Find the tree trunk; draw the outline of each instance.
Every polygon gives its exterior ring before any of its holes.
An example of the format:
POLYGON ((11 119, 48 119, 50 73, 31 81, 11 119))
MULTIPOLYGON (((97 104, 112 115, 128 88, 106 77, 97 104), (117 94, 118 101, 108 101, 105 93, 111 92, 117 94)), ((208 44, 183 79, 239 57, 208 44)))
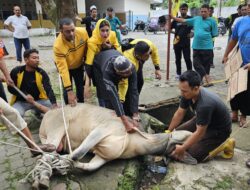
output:
POLYGON ((75 22, 76 8, 76 0, 38 0, 38 1, 41 5, 43 12, 47 14, 48 16, 48 17, 56 27, 56 30, 58 30, 58 21, 62 18, 67 17, 72 18, 75 22))

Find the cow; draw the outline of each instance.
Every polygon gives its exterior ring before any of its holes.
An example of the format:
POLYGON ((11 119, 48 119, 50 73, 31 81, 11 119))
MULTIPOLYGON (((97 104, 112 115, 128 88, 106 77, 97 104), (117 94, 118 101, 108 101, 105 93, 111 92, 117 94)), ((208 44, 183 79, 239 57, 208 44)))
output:
MULTIPOLYGON (((73 153, 69 156, 74 160, 80 160, 87 152, 92 151, 95 155, 89 163, 75 162, 75 167, 79 168, 83 170, 92 171, 97 169, 109 161, 116 159, 126 159, 141 155, 159 155, 168 154, 172 151, 176 144, 182 144, 191 134, 191 132, 185 131, 175 131, 170 134, 164 133, 154 134, 150 134, 137 130, 133 133, 127 133, 121 119, 117 117, 113 110, 112 110, 85 103, 79 103, 76 107, 66 106, 64 108, 65 122, 68 127, 67 131, 69 135, 70 143, 73 153)), ((62 144, 64 152, 69 152, 69 148, 65 136, 65 130, 62 109, 57 109, 51 110, 45 114, 40 127, 39 135, 42 143, 45 144, 52 144, 59 148, 62 144)))

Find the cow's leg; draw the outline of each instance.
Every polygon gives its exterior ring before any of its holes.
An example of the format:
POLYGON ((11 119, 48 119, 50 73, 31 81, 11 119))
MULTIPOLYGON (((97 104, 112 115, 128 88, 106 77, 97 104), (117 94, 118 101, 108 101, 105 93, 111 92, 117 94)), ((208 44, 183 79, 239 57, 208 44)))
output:
POLYGON ((86 171, 93 171, 99 168, 107 162, 107 160, 106 160, 101 157, 97 155, 95 155, 91 160, 90 162, 86 163, 79 162, 75 162, 74 166, 79 169, 86 171))
POLYGON ((108 128, 102 127, 101 126, 96 128, 87 136, 87 137, 78 148, 73 151, 72 156, 72 160, 78 160, 84 157, 86 153, 98 143, 104 138, 109 135, 110 132, 108 128))

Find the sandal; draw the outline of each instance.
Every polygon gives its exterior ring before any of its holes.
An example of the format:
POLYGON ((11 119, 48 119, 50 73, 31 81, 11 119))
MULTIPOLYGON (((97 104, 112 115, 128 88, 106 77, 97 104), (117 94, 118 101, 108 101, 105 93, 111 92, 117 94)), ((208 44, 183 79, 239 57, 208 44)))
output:
POLYGON ((246 119, 246 116, 245 115, 241 115, 240 117, 239 126, 240 127, 244 128, 247 127, 247 123, 248 123, 246 119))

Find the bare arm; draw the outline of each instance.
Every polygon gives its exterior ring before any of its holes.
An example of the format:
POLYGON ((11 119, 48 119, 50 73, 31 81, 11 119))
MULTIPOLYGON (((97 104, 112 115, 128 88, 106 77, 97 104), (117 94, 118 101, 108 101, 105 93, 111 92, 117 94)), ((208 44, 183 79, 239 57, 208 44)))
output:
POLYGON ((206 132, 207 128, 207 126, 204 126, 198 125, 196 131, 185 141, 183 145, 176 145, 176 149, 173 151, 171 155, 177 159, 179 160, 183 159, 184 155, 186 150, 190 148, 190 147, 196 143, 203 137, 206 132))
POLYGON ((171 16, 171 18, 175 21, 182 23, 186 22, 184 18, 179 18, 171 16))
POLYGON ((186 110, 182 108, 179 107, 175 113, 169 126, 168 130, 173 131, 178 125, 179 127, 179 125, 183 119, 186 113, 186 110))
POLYGON ((11 25, 4 24, 5 28, 7 28, 9 31, 14 32, 15 28, 11 25))
POLYGON ((4 58, 0 58, 0 69, 3 73, 5 77, 7 84, 11 86, 15 84, 14 83, 12 79, 11 78, 5 63, 3 59, 4 58))
POLYGON ((228 59, 228 55, 236 45, 237 44, 237 40, 235 40, 231 39, 228 45, 224 54, 224 55, 222 63, 226 63, 228 59))

